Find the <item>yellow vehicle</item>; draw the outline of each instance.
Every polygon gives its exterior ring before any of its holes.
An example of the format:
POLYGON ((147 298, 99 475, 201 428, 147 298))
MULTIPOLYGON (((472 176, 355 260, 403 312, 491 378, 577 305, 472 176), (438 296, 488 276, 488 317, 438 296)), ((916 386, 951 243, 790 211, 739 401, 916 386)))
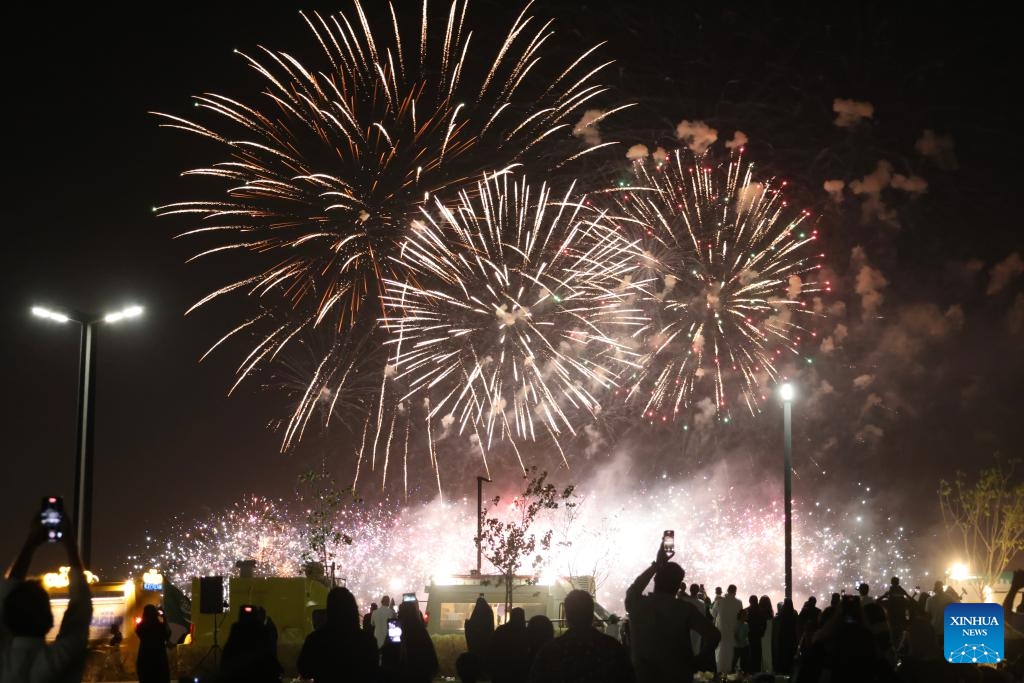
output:
MULTIPOLYGON (((279 650, 300 648, 306 636, 314 630, 313 615, 315 611, 324 609, 329 588, 324 582, 306 577, 231 577, 228 582, 228 607, 223 614, 201 614, 198 608, 198 601, 193 601, 191 646, 206 650, 214 645, 214 630, 216 625, 218 646, 223 647, 230 633, 231 627, 238 619, 240 606, 248 604, 263 607, 277 629, 279 650)), ((193 580, 192 593, 194 597, 200 595, 199 578, 193 580)))

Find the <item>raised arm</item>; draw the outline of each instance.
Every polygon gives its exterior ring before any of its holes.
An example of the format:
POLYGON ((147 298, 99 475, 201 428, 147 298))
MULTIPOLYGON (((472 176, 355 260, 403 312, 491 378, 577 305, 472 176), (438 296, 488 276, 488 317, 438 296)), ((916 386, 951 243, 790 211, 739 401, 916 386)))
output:
POLYGON ((20 581, 25 579, 35 550, 41 545, 47 541, 47 531, 40 522, 38 517, 33 516, 28 536, 11 566, 7 569, 6 578, 10 580, 20 581))
POLYGON ((66 522, 62 540, 67 553, 69 568, 69 603, 59 630, 58 640, 67 638, 84 647, 87 641, 89 628, 92 616, 91 595, 73 530, 66 522))
POLYGON ((625 607, 627 612, 631 612, 643 594, 643 592, 659 568, 670 560, 674 553, 670 554, 663 546, 659 546, 655 561, 635 579, 631 586, 627 589, 625 601, 625 607))

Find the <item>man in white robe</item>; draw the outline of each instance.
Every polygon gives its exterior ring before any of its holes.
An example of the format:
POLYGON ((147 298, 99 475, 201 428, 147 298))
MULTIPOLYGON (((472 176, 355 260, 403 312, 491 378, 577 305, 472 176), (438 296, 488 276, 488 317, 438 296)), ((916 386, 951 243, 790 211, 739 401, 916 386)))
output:
POLYGON ((725 595, 715 601, 711 609, 715 625, 722 634, 721 641, 716 651, 717 668, 719 673, 731 673, 732 669, 737 617, 743 606, 741 601, 736 596, 737 589, 735 585, 729 585, 725 595))

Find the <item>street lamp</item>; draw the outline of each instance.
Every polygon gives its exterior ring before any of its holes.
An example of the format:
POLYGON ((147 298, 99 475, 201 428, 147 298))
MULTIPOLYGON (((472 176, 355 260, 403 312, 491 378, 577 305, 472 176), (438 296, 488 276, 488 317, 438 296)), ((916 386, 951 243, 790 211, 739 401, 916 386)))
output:
POLYGON ((792 490, 791 474, 792 470, 792 443, 791 412, 792 402, 795 393, 794 388, 790 383, 784 383, 779 389, 779 395, 783 402, 784 416, 784 484, 785 548, 784 564, 785 598, 792 600, 792 504, 791 500, 792 490))
POLYGON ((89 315, 77 312, 69 313, 52 310, 38 305, 31 308, 32 315, 61 324, 76 322, 81 328, 78 397, 77 444, 75 464, 74 517, 81 558, 87 568, 91 561, 91 534, 93 463, 93 434, 95 391, 94 371, 95 357, 94 327, 101 322, 111 324, 140 316, 144 309, 137 305, 131 305, 121 310, 108 313, 102 316, 89 315))

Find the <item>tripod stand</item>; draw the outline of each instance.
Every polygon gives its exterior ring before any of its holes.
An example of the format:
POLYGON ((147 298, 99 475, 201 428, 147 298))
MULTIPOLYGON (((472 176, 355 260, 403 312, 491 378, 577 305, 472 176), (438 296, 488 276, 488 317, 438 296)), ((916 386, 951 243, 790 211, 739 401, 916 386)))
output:
POLYGON ((215 673, 218 671, 218 657, 221 651, 218 641, 219 628, 217 619, 218 615, 214 612, 213 617, 213 643, 209 649, 199 661, 196 666, 196 673, 202 673, 203 666, 207 659, 212 657, 212 668, 215 673))

